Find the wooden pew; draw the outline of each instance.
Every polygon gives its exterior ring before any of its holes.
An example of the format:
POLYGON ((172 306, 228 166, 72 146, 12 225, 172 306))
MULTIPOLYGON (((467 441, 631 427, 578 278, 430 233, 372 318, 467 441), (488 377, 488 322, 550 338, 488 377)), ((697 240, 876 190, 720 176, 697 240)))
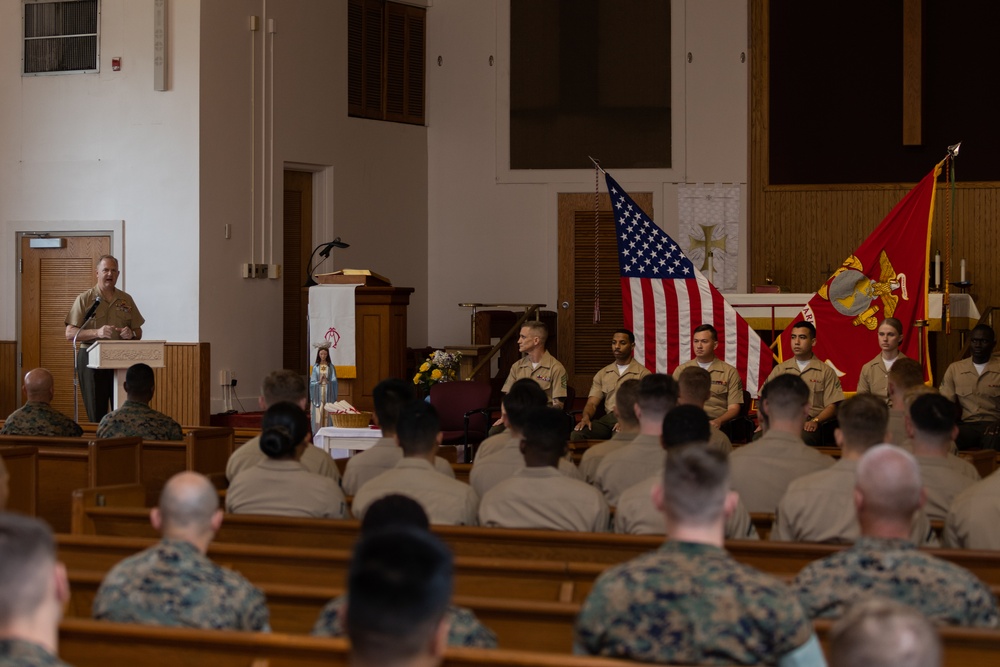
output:
MULTIPOLYGON (((559 653, 570 653, 572 648, 572 631, 581 603, 567 603, 515 600, 455 595, 453 599, 454 604, 471 609, 482 623, 494 631, 502 648, 559 653)), ((320 612, 328 601, 343 594, 343 588, 267 583, 257 584, 266 597, 271 616, 271 627, 274 631, 306 634, 310 632, 320 612)), ((68 617, 85 618, 91 617, 94 597, 106 572, 86 570, 69 570, 71 596, 66 613, 68 617)))
POLYGON ((18 512, 30 516, 36 516, 38 505, 38 452, 35 446, 15 446, 0 446, 0 455, 8 474, 8 487, 9 493, 5 510, 18 512))
POLYGON ((37 515, 47 521, 57 533, 70 530, 71 520, 71 497, 74 490, 82 488, 139 482, 141 478, 140 438, 121 438, 109 439, 12 436, 0 436, 0 445, 15 445, 36 447, 38 452, 38 492, 37 515))
POLYGON ((234 449, 238 447, 261 434, 261 428, 253 428, 239 427, 237 428, 233 428, 234 449))
POLYGON ((158 441, 144 440, 141 445, 142 467, 142 483, 146 489, 146 504, 150 506, 155 505, 167 480, 176 473, 188 470, 196 471, 211 477, 225 476, 226 465, 234 447, 234 430, 229 427, 193 427, 184 429, 184 439, 180 441, 158 441))
MULTIPOLYGON (((455 593, 462 595, 556 602, 583 602, 589 592, 595 579, 607 567, 601 564, 554 561, 536 561, 458 556, 455 560, 455 593)), ((209 547, 209 555, 215 562, 238 571, 255 583, 271 583, 321 586, 343 588, 346 583, 351 554, 349 550, 278 547, 243 544, 225 544, 216 542, 209 547)), ((106 571, 121 560, 153 545, 158 540, 149 538, 117 538, 58 534, 57 539, 59 558, 68 568, 76 570, 106 571)))
MULTIPOLYGON (((290 667, 346 667, 348 663, 348 644, 347 640, 293 635, 194 630, 185 628, 164 628, 99 622, 87 619, 67 618, 61 623, 59 637, 61 659, 78 667, 105 667, 109 665, 142 665, 146 667, 290 667)), ((635 664, 612 659, 506 650, 449 648, 443 664, 447 667, 623 667, 635 664)))

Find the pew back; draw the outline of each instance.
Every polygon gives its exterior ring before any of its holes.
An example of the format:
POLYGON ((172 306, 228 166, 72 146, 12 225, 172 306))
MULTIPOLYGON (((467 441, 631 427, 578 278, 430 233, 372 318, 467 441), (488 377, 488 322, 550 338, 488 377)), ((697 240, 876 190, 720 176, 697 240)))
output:
POLYGON ((176 473, 187 470, 196 471, 210 477, 220 475, 224 476, 226 465, 234 447, 233 429, 229 427, 196 427, 185 429, 184 439, 180 441, 158 441, 144 440, 141 447, 142 463, 142 483, 146 489, 145 503, 150 506, 155 505, 167 480, 176 473))
POLYGON ((37 447, 31 446, 18 446, 14 445, 0 447, 0 455, 8 474, 8 497, 6 505, 7 510, 21 513, 30 516, 37 515, 38 493, 38 454, 37 447))

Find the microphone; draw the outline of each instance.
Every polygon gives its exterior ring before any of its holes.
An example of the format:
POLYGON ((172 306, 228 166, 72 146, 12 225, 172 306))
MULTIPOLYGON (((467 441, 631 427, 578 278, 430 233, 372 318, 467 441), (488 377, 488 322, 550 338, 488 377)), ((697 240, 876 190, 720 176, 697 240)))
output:
POLYGON ((344 249, 350 247, 350 245, 341 241, 341 237, 338 236, 332 241, 324 245, 319 254, 326 259, 330 254, 333 248, 337 248, 344 249))
POLYGON ((97 296, 94 302, 86 312, 83 324, 86 324, 94 315, 98 307, 101 302, 101 297, 97 296))

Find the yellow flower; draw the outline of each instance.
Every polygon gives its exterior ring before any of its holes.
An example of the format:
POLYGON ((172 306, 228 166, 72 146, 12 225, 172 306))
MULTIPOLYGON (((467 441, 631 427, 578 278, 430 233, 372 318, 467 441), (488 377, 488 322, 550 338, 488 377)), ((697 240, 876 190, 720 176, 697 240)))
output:
POLYGON ((429 362, 425 362, 420 366, 419 370, 422 372, 425 372, 429 370, 430 366, 429 362))
POLYGON ((439 380, 442 376, 443 375, 440 369, 436 369, 432 371, 431 375, 431 379, 435 380, 439 380))
POLYGON ((418 374, 414 376, 413 381, 414 384, 419 384, 421 379, 421 376, 418 372, 418 374))

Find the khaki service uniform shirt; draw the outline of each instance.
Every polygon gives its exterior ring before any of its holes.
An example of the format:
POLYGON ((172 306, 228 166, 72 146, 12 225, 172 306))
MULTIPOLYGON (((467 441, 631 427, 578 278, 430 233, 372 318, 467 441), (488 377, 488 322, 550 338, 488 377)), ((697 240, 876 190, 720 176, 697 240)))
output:
POLYGON ((948 548, 958 548, 988 550, 1000 550, 1000 532, 997 528, 1000 523, 1000 473, 995 472, 980 481, 975 483, 960 493, 953 499, 948 511, 943 533, 943 545, 948 548))
MULTIPOLYGON (((888 386, 888 370, 880 353, 872 360, 862 366, 857 385, 857 393, 870 393, 884 399, 889 405, 888 386)), ((901 352, 897 356, 896 361, 907 357, 901 352)))
MULTIPOLYGON (((854 499, 856 460, 841 459, 828 469, 801 477, 791 483, 778 505, 774 529, 771 534, 771 541, 813 542, 824 543, 852 543, 860 537, 860 528, 857 520, 854 499)), ((940 546, 940 542, 932 530, 926 514, 919 510, 914 518, 911 539, 917 544, 923 546, 940 546)))
MULTIPOLYGON (((382 437, 368 450, 357 453, 348 459, 342 482, 344 493, 351 496, 356 495, 362 486, 379 475, 395 467, 403 458, 403 451, 392 437, 382 437)), ((435 457, 434 469, 452 479, 456 478, 454 471, 449 462, 440 457, 435 457)))
MULTIPOLYGON (((520 438, 511 437, 508 433, 506 444, 485 458, 478 457, 472 467, 470 474, 470 485, 481 498, 496 485, 509 478, 526 467, 523 455, 520 450, 520 438)), ((558 468, 559 472, 572 479, 582 480, 582 476, 574 463, 564 458, 560 458, 558 468)))
POLYGON ((903 447, 909 439, 906 429, 905 422, 905 411, 890 408, 887 430, 892 440, 892 444, 903 447))
POLYGON ((648 478, 651 471, 662 470, 665 458, 665 453, 660 440, 660 436, 638 434, 631 443, 606 455, 595 472, 595 486, 602 491, 609 505, 617 506, 620 495, 631 486, 648 478))
POLYGON ((597 469, 606 455, 623 447, 637 436, 637 432, 616 432, 611 439, 589 447, 584 453, 578 467, 581 475, 587 483, 593 484, 597 469))
POLYGON ((962 409, 962 422, 992 422, 1000 420, 1000 359, 991 356, 981 376, 979 375, 970 357, 953 363, 946 370, 939 392, 948 399, 958 402, 962 409))
POLYGON ((621 383, 630 379, 640 380, 651 373, 633 357, 623 373, 619 374, 617 364, 613 362, 596 373, 588 397, 605 398, 605 410, 607 414, 612 414, 615 406, 615 395, 621 383))
POLYGON ((921 477, 927 498, 924 510, 930 520, 945 520, 950 506, 954 498, 967 488, 974 484, 976 480, 956 470, 950 463, 947 457, 937 457, 915 456, 920 468, 921 477))
MULTIPOLYGON (((251 468, 268 459, 267 455, 260 450, 260 436, 256 436, 237 448, 229 458, 226 469, 226 477, 231 483, 240 472, 251 468)), ((318 447, 308 446, 304 451, 299 461, 308 471, 334 480, 339 487, 341 483, 341 476, 335 462, 328 454, 318 447)))
POLYGON ((750 512, 762 512, 773 513, 789 485, 794 479, 828 468, 834 464, 834 459, 807 446, 797 436, 774 430, 767 432, 761 439, 738 448, 732 454, 730 461, 732 489, 738 492, 742 501, 750 512))
MULTIPOLYGON (((65 321, 65 325, 89 329, 97 329, 110 324, 117 329, 128 327, 134 330, 141 327, 145 320, 139 311, 130 295, 116 288, 113 297, 110 301, 102 300, 97 309, 94 316, 85 327, 80 327, 83 323, 86 312, 94 301, 100 294, 99 286, 94 287, 80 294, 75 300, 65 321)), ((115 340, 121 339, 119 334, 116 330, 111 338, 115 340)), ((87 341, 88 347, 92 341, 87 341)))
MULTIPOLYGON (((705 411, 711 420, 719 418, 728 410, 729 406, 734 404, 743 405, 743 385, 737 370, 733 366, 716 357, 707 370, 711 376, 711 391, 708 399, 704 406, 705 411)), ((678 381, 683 370, 689 367, 700 367, 697 359, 692 359, 676 367, 673 373, 673 378, 678 381)))
POLYGON ((535 529, 589 532, 607 532, 609 528, 609 508, 602 495, 598 490, 582 481, 568 477, 554 467, 525 467, 498 484, 482 496, 479 511, 480 525, 514 529, 535 529))
POLYGON ((528 355, 523 357, 511 367, 508 377, 501 390, 505 394, 509 392, 511 387, 516 380, 527 378, 534 379, 545 392, 550 406, 556 401, 563 405, 567 394, 567 373, 562 364, 546 351, 539 362, 538 366, 534 367, 528 355))
POLYGON ((477 525, 479 497, 468 484, 443 476, 428 460, 416 458, 403 458, 390 470, 384 472, 368 482, 355 495, 352 508, 356 518, 362 519, 366 510, 375 501, 390 494, 400 494, 410 497, 422 506, 431 524, 450 525, 477 525))
POLYGON ((226 494, 226 509, 229 513, 321 518, 350 518, 344 495, 335 480, 308 471, 299 461, 266 459, 257 465, 240 473, 230 485, 226 494))
POLYGON ((842 388, 841 383, 834 370, 814 355, 803 371, 799 370, 798 362, 794 357, 785 361, 774 368, 769 376, 768 381, 780 375, 791 373, 800 376, 809 388, 811 405, 809 417, 814 418, 818 416, 826 406, 843 401, 845 397, 842 388))

